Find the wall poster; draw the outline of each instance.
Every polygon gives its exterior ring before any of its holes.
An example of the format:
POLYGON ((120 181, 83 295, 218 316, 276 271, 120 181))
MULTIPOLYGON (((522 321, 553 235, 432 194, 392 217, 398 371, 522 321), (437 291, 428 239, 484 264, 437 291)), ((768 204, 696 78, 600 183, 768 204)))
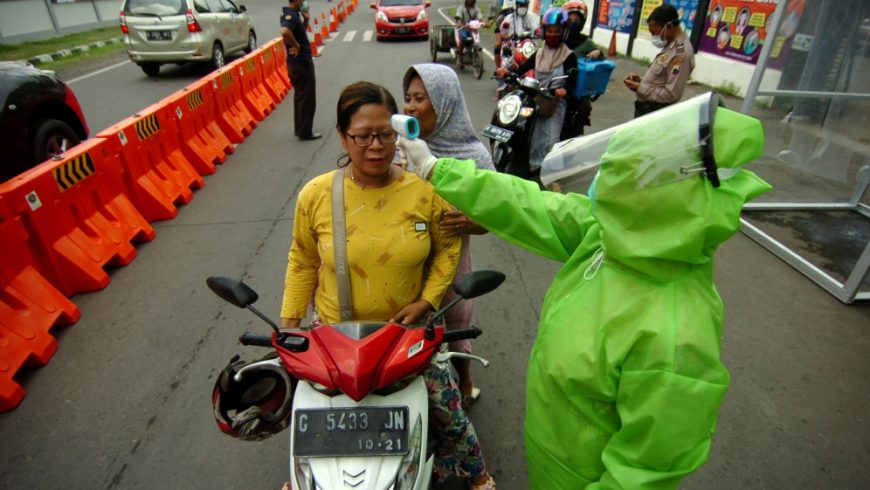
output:
MULTIPOLYGON (((700 51, 718 55, 753 64, 757 62, 762 46, 766 40, 768 28, 777 4, 777 0, 711 0, 708 10, 700 42, 700 51)), ((787 41, 793 37, 803 10, 804 0, 792 0, 789 4, 771 53, 771 61, 783 56, 791 45, 787 41)))
POLYGON ((675 7, 680 15, 681 30, 690 36, 694 27, 696 18, 698 14, 698 0, 643 0, 640 16, 638 33, 649 36, 649 30, 646 21, 652 10, 664 3, 675 7))
POLYGON ((635 0, 607 0, 600 3, 599 8, 599 13, 598 26, 624 33, 631 33, 635 4, 635 0), (605 18, 606 20, 602 23, 605 18))

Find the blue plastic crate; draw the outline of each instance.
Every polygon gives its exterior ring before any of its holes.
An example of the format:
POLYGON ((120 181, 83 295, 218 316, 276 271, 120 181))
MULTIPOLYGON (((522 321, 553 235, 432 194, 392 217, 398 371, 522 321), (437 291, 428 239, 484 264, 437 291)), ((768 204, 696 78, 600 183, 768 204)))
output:
POLYGON ((605 93, 611 75, 616 65, 613 61, 607 60, 598 61, 582 59, 578 61, 578 73, 575 86, 574 96, 578 98, 599 95, 605 93))

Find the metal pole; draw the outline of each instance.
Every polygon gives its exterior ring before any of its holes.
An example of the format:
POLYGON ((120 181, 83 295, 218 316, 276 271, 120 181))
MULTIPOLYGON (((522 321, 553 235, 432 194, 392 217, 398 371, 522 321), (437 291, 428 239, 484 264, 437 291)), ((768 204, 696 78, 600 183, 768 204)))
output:
POLYGON ((52 23, 55 31, 58 36, 62 35, 53 7, 51 0, 43 0, 46 6, 52 23))
POLYGON ((771 24, 772 28, 768 35, 756 64, 751 80, 745 95, 741 112, 748 115, 753 102, 756 97, 762 79, 767 66, 768 60, 777 36, 779 32, 784 10, 789 0, 778 0, 777 6, 774 12, 771 24))

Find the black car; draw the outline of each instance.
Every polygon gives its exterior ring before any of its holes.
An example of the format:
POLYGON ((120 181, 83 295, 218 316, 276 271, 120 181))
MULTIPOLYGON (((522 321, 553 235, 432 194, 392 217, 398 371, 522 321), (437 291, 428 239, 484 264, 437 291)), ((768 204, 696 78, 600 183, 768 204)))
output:
POLYGON ((25 61, 0 61, 0 149, 0 181, 8 179, 72 147, 88 137, 89 130, 79 103, 71 90, 54 72, 39 69, 25 61))

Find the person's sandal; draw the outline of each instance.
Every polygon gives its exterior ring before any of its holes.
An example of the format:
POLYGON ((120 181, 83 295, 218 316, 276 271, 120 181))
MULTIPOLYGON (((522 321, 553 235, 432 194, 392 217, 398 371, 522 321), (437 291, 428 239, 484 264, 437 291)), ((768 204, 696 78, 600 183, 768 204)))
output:
POLYGON ((483 483, 479 484, 474 484, 470 479, 468 480, 469 486, 469 490, 496 490, 496 485, 494 480, 492 476, 488 474, 489 478, 483 483))
POLYGON ((478 387, 473 387, 471 395, 462 395, 462 403, 463 409, 467 410, 471 408, 475 403, 479 399, 481 391, 478 387))

